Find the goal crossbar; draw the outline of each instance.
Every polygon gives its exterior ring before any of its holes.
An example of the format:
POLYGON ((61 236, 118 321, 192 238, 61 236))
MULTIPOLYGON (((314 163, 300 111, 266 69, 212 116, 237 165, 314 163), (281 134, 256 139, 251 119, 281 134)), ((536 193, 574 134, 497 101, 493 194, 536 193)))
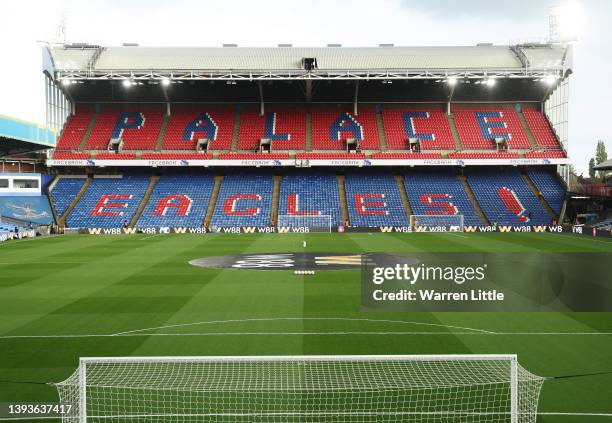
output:
POLYGON ((485 354, 481 355, 439 354, 427 355, 279 355, 257 356, 136 356, 114 357, 80 357, 80 363, 141 363, 145 362, 166 363, 197 362, 268 362, 293 361, 297 362, 304 361, 326 361, 330 362, 337 361, 444 361, 448 360, 475 361, 517 361, 517 354, 485 354))

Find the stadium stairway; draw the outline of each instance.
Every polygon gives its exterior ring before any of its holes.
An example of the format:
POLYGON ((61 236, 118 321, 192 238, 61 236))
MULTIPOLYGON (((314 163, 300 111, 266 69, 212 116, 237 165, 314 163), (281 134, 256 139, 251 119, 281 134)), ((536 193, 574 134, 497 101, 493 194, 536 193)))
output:
POLYGON ((149 185, 135 213, 130 223, 130 227, 135 227, 143 212, 160 177, 158 176, 151 176, 150 179, 149 185))
POLYGON ((82 186, 64 213, 63 213, 58 222, 58 226, 65 227, 66 221, 68 217, 79 202, 82 197, 89 187, 92 182, 92 178, 88 176, 85 180, 84 184, 82 186))
POLYGON ((455 144, 455 147, 457 151, 461 151, 463 149, 456 122, 453 114, 451 114, 445 113, 446 116, 448 121, 455 144))
POLYGON ((306 148, 305 146, 306 151, 312 151, 312 114, 309 110, 306 115, 306 148))
POLYGON ((383 116, 381 111, 377 111, 376 114, 376 120, 379 138, 380 144, 380 151, 384 151, 388 150, 388 146, 384 126, 383 116))
POLYGON ((517 113, 519 120, 528 139, 531 145, 532 149, 536 149, 538 148, 538 144, 532 131, 527 122, 522 110, 519 110, 517 113))
POLYGON ((59 218, 55 204, 55 200, 51 197, 51 192, 61 177, 60 175, 56 175, 52 182, 49 185, 47 189, 47 195, 52 213, 54 220, 55 224, 59 224, 59 218))
POLYGON ((222 175, 218 175, 214 177, 215 183, 213 188, 205 217, 203 223, 205 227, 209 226, 216 207, 216 203, 218 198, 222 182, 224 177, 222 175))
POLYGON ((272 198, 272 203, 270 219, 270 223, 273 227, 278 221, 279 205, 280 192, 281 176, 275 174, 274 178, 274 182, 272 198))
POLYGON ((468 197, 473 206, 474 210, 484 224, 490 226, 491 223, 484 213, 479 203, 476 198, 472 189, 468 182, 466 175, 460 174, 459 178, 468 197))
POLYGON ((241 121, 241 110, 238 108, 236 108, 235 118, 234 125, 234 129, 232 138, 231 151, 233 152, 237 151, 237 147, 239 138, 241 121))
POLYGON ((346 193, 345 182, 345 175, 337 175, 338 189, 342 219, 343 225, 350 224, 348 208, 346 193))
POLYGON ((414 214, 407 194, 403 176, 401 175, 396 175, 395 178, 400 194, 400 197, 404 207, 408 221, 410 222, 410 216, 414 214))
POLYGON ((540 191, 532 180, 527 173, 521 172, 521 175, 527 185, 539 201, 542 206, 549 214, 553 219, 559 219, 559 217, 546 200, 543 195, 539 195, 540 191))
POLYGON ((163 143, 168 125, 170 120, 170 114, 165 113, 163 119, 158 136, 156 142, 155 151, 162 151, 163 147, 163 143))
POLYGON ((91 134, 95 126, 99 113, 100 112, 95 112, 92 117, 84 134, 80 144, 78 148, 78 151, 84 151, 89 140, 91 134))

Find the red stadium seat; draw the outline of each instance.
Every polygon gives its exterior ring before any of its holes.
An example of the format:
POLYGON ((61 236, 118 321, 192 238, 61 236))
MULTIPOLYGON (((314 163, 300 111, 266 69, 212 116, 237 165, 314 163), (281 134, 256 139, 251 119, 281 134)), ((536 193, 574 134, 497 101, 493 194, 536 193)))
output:
POLYGON ((347 108, 335 108, 324 106, 311 109, 312 119, 312 146, 313 150, 342 150, 346 148, 345 144, 345 140, 349 138, 362 138, 360 142, 360 147, 365 150, 380 150, 380 145, 376 120, 376 114, 373 106, 369 105, 361 105, 359 108, 359 114, 354 116, 351 110, 347 108), (333 127, 334 123, 343 117, 347 119, 340 123, 340 127, 346 129, 339 131, 333 131, 333 127), (359 136, 355 136, 356 131, 359 136))
POLYGON ((89 154, 84 152, 80 152, 66 151, 56 150, 53 155, 53 160, 86 160, 90 158, 89 154))
POLYGON ((389 153, 372 153, 372 159, 385 159, 389 160, 398 159, 405 160, 403 159, 412 160, 440 159, 442 159, 442 153, 421 153, 399 152, 391 152, 389 153))
POLYGON ((454 113, 456 123, 462 145, 464 149, 493 149, 495 146, 493 139, 497 137, 507 137, 508 146, 513 149, 530 149, 531 145, 523 129, 516 111, 510 107, 503 108, 502 106, 456 106, 454 113), (494 116, 486 116, 482 118, 492 125, 499 125, 499 128, 490 128, 483 124, 479 124, 478 117, 479 114, 490 114, 494 116))
POLYGON ((97 154, 96 159, 101 160, 135 160, 136 158, 135 154, 133 153, 121 153, 105 152, 101 152, 97 154))
POLYGON ((545 116, 537 110, 525 108, 523 112, 525 119, 535 138, 539 146, 549 148, 561 149, 561 147, 557 138, 545 116))
POLYGON ((237 148, 240 150, 255 150, 259 145, 260 138, 268 138, 272 139, 271 143, 274 150, 304 150, 306 146, 306 109, 298 107, 268 107, 264 116, 260 116, 259 110, 249 109, 241 111, 240 126, 237 148))
POLYGON ((448 157, 454 159, 519 159, 519 154, 515 152, 452 152, 454 153, 449 153, 448 157))
POLYGON ((388 148, 394 150, 408 150, 409 126, 416 138, 419 138, 419 134, 424 138, 433 138, 431 139, 420 139, 420 145, 422 150, 450 150, 455 149, 455 144, 448 121, 443 111, 431 109, 429 110, 420 110, 397 108, 391 108, 387 109, 383 109, 383 119, 388 148), (411 118, 412 114, 418 115, 411 118))
POLYGON ((223 153, 225 154, 220 154, 219 159, 224 160, 277 160, 290 159, 289 153, 223 153))
POLYGON ((62 132, 57 147, 58 150, 69 150, 76 149, 79 147, 93 115, 93 112, 89 111, 78 111, 68 119, 67 123, 62 132))
POLYGON ((356 153, 338 152, 336 153, 332 152, 328 153, 322 152, 303 152, 296 154, 296 159, 323 160, 356 160, 365 159, 365 154, 361 153, 356 153))
POLYGON ((162 146, 163 150, 195 150, 198 138, 209 138, 209 149, 214 150, 228 150, 231 148, 235 121, 235 112, 233 107, 227 106, 174 106, 172 112, 165 134, 162 146), (189 132, 187 128, 191 123, 197 128, 201 128, 201 132, 197 131, 193 131, 189 132), (200 122, 194 124, 194 120, 203 115, 207 118, 200 122), (212 127, 212 135, 204 130, 212 127))
POLYGON ((533 152, 526 152, 525 154, 525 158, 565 158, 566 156, 564 152, 562 151, 537 151, 533 152))
POLYGON ((153 106, 141 105, 137 109, 118 106, 106 106, 98 115, 94 126, 87 143, 86 149, 91 150, 105 150, 110 140, 113 136, 113 132, 121 123, 122 114, 138 114, 142 124, 136 128, 127 128, 122 131, 120 135, 124 142, 123 148, 127 150, 154 150, 156 145, 158 135, 160 131, 164 116, 161 106, 153 106))
POLYGON ((140 159, 147 160, 208 160, 213 158, 212 154, 194 152, 192 153, 175 153, 153 152, 148 153, 143 153, 140 159))

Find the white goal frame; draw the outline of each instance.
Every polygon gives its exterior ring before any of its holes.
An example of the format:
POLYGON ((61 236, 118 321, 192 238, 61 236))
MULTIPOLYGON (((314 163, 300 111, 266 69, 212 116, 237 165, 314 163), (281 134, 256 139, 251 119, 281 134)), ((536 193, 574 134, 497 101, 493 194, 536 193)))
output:
POLYGON ((460 232, 464 232, 464 215, 462 214, 449 215, 445 214, 427 214, 425 215, 410 215, 409 223, 411 231, 416 232, 430 232, 437 231, 460 232))
MULTIPOLYGON (((440 362, 508 362, 508 380, 493 382, 497 384, 508 384, 510 409, 506 411, 485 413, 510 417, 510 423, 534 422, 537 411, 537 398, 543 379, 530 373, 521 367, 515 354, 491 354, 481 355, 346 355, 330 356, 324 355, 302 356, 173 356, 151 357, 81 357, 79 363, 79 369, 68 379, 57 384, 61 403, 72 403, 79 416, 62 416, 62 422, 88 423, 88 368, 97 365, 107 365, 115 369, 122 365, 139 364, 143 365, 160 364, 191 364, 212 365, 216 363, 235 364, 257 363, 259 365, 266 363, 296 363, 296 366, 317 362, 343 362, 347 364, 358 362, 378 363, 383 362, 440 362), (521 407, 519 403, 519 382, 525 383, 524 388, 536 393, 535 399, 521 407), (537 385, 529 385, 532 381, 537 385), (74 398, 78 393, 78 399, 74 398)), ((95 421, 111 418, 130 420, 136 415, 91 416, 95 421)), ((407 414, 429 415, 441 413, 412 412, 399 412, 397 418, 400 419, 407 414)), ((226 416, 231 418, 232 414, 192 414, 185 417, 226 416)), ((165 414, 161 416, 142 414, 137 416, 163 417, 174 416, 181 417, 181 414, 165 414)), ((473 382, 452 385, 461 388, 478 385, 473 382)), ((275 417, 291 416, 291 413, 271 413, 275 417)), ((356 386, 355 392, 366 392, 367 388, 356 386)), ((138 387, 117 385, 118 388, 131 389, 138 389, 138 387)), ((454 412, 442 412, 441 418, 447 418, 454 412)), ((464 416, 471 413, 464 411, 455 412, 464 416)), ((439 386, 441 388, 448 387, 446 383, 439 386)), ((410 389, 404 386, 396 389, 410 389)), ((481 411, 473 415, 483 415, 481 411)), ((339 370, 345 370, 340 365, 339 370)), ((424 364, 425 371, 428 364, 424 364)), ((242 414, 235 416, 244 417, 242 414)))
POLYGON ((332 215, 283 215, 279 214, 277 221, 277 228, 294 228, 303 229, 314 232, 332 233, 332 215))

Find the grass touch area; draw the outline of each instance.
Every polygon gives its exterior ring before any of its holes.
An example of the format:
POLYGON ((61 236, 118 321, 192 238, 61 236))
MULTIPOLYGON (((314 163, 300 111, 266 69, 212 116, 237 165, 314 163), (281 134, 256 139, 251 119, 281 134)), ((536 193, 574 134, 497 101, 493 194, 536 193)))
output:
POLYGON ((360 271, 323 271, 311 276, 299 276, 287 271, 268 272, 239 270, 208 269, 189 265, 190 260, 202 257, 247 253, 303 251, 345 253, 384 252, 612 252, 612 241, 562 234, 496 233, 482 234, 351 234, 267 235, 76 235, 10 242, 0 245, 0 402, 41 402, 58 400, 55 388, 45 383, 62 381, 76 369, 79 356, 374 354, 438 354, 517 353, 522 366, 540 376, 597 375, 546 380, 541 393, 538 422, 589 422, 612 421, 610 416, 564 416, 545 413, 612 413, 612 313, 376 313, 360 311, 360 271), (492 332, 460 331, 455 326, 492 332))

